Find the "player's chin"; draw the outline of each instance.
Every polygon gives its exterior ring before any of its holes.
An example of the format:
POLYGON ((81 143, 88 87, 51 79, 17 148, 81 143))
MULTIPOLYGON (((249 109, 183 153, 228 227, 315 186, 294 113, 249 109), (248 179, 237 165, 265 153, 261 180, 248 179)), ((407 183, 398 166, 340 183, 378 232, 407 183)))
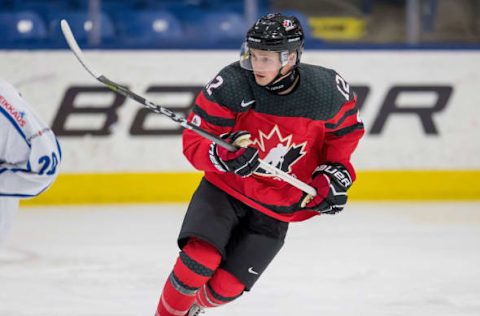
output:
POLYGON ((255 78, 257 84, 261 86, 266 86, 269 82, 268 78, 266 76, 259 74, 254 74, 255 78))

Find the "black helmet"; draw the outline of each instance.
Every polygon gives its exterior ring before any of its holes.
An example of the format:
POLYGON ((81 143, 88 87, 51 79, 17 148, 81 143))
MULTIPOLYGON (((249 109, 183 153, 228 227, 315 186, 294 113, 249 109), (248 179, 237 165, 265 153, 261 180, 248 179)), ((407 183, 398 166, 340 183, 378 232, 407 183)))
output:
POLYGON ((293 16, 285 16, 279 13, 274 14, 269 14, 259 19, 248 31, 246 35, 246 41, 249 47, 255 49, 274 51, 287 51, 291 52, 296 51, 300 56, 303 49, 304 39, 304 32, 298 19, 293 16))

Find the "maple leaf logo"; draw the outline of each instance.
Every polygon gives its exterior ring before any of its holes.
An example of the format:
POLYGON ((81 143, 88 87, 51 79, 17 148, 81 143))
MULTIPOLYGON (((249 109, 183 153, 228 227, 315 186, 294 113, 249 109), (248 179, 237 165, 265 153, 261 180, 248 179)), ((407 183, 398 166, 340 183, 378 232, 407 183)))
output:
MULTIPOLYGON (((291 167, 307 153, 304 150, 307 143, 306 141, 300 144, 296 144, 292 142, 292 135, 290 135, 283 137, 277 125, 275 125, 271 131, 267 135, 260 130, 258 138, 253 140, 253 144, 257 146, 259 149, 260 158, 265 162, 287 173, 291 173, 291 167)), ((255 173, 264 176, 270 176, 271 174, 263 168, 258 168, 255 173)))

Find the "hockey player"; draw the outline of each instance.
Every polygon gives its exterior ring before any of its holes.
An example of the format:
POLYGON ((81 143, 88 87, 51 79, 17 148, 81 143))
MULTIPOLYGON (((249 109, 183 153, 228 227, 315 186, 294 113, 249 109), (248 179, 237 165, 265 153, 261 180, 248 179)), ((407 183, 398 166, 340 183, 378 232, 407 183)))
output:
POLYGON ((197 96, 189 121, 210 132, 221 136, 240 148, 233 153, 186 129, 183 134, 183 152, 195 168, 205 171, 205 175, 193 196, 184 219, 178 239, 181 251, 161 295, 156 313, 160 316, 181 315, 198 315, 205 307, 216 307, 236 299, 245 291, 249 291, 283 245, 289 222, 301 221, 320 214, 335 214, 343 209, 347 200, 347 191, 356 177, 350 158, 364 132, 363 124, 359 118, 356 99, 347 82, 333 70, 300 62, 303 49, 304 33, 298 19, 277 14, 270 14, 259 19, 247 33, 239 61, 225 67, 197 96), (311 185, 318 191, 315 197, 309 196, 287 183, 275 178, 259 166, 259 158, 311 185))
POLYGON ((61 150, 54 134, 50 129, 38 116, 12 85, 0 79, 0 244, 7 234, 11 226, 12 220, 19 203, 19 199, 33 197, 45 191, 55 179, 61 158, 61 150))

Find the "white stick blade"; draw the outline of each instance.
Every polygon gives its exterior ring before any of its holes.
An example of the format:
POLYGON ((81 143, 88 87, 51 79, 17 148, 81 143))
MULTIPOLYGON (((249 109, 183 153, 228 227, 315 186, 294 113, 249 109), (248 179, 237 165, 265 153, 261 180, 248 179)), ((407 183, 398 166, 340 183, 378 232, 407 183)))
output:
POLYGON ((82 52, 74 36, 68 23, 65 19, 61 19, 61 29, 64 36, 70 48, 76 57, 86 70, 93 76, 98 79, 101 75, 95 71, 88 64, 85 58, 84 57, 82 52))

